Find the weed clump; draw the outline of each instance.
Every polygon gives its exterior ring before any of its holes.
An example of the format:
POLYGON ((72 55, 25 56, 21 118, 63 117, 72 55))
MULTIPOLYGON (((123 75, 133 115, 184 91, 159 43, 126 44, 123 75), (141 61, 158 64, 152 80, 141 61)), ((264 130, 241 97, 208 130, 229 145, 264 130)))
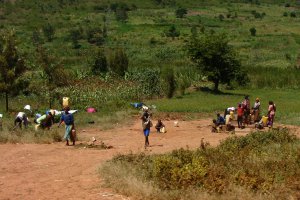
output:
MULTIPOLYGON (((255 132, 243 137, 232 137, 225 140, 216 148, 209 148, 205 150, 199 149, 195 150, 181 149, 162 155, 151 155, 139 154, 119 155, 104 165, 101 169, 102 174, 107 181, 114 187, 114 181, 118 181, 118 187, 126 182, 124 190, 134 190, 127 181, 130 179, 140 182, 134 185, 142 185, 148 188, 152 188, 151 195, 157 199, 160 193, 165 198, 190 198, 189 191, 195 191, 199 196, 203 194, 217 195, 221 194, 230 197, 231 192, 239 188, 245 192, 245 197, 257 194, 275 197, 286 198, 291 196, 296 197, 297 193, 296 185, 300 180, 300 158, 299 154, 300 142, 298 138, 285 129, 266 132, 255 132), (113 179, 118 176, 118 180, 113 179)), ((139 190, 139 195, 143 196, 143 192, 139 190)))

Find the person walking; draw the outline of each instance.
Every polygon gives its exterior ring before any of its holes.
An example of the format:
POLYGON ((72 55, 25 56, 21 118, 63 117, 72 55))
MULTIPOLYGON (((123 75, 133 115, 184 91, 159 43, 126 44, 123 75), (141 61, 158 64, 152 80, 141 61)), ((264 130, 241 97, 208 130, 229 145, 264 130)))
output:
POLYGON ((61 123, 64 122, 65 124, 65 133, 64 138, 66 141, 66 145, 69 146, 69 140, 72 140, 74 146, 75 144, 75 137, 71 135, 73 130, 75 130, 74 119, 73 115, 70 113, 69 112, 70 108, 68 107, 64 108, 65 112, 64 113, 61 117, 58 127, 60 127, 61 123))
POLYGON ((141 118, 142 122, 143 131, 145 138, 145 149, 150 145, 149 142, 150 128, 152 125, 151 118, 150 120, 150 115, 147 107, 146 109, 145 107, 144 112, 141 118))

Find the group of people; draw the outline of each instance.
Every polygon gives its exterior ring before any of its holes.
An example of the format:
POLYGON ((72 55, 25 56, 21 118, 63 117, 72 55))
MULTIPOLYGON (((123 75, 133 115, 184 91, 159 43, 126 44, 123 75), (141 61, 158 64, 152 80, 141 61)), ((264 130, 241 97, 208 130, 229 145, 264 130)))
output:
MULTIPOLYGON (((150 129, 153 125, 152 121, 151 120, 151 113, 149 113, 149 108, 145 106, 143 108, 143 113, 141 117, 142 123, 143 132, 145 137, 145 150, 150 145, 149 141, 150 129)), ((166 132, 166 128, 163 122, 159 119, 157 122, 156 126, 155 124, 155 128, 157 132, 158 133, 164 133, 166 132)))
POLYGON ((232 122, 235 118, 235 113, 237 117, 237 122, 238 128, 245 128, 245 126, 254 123, 256 128, 260 129, 266 126, 271 127, 273 126, 276 110, 276 106, 274 102, 273 101, 269 101, 267 117, 263 116, 260 115, 260 109, 261 103, 259 98, 256 98, 254 104, 252 108, 250 106, 250 101, 249 96, 245 96, 244 100, 240 103, 238 104, 237 108, 233 107, 226 108, 224 113, 224 117, 222 116, 218 113, 217 115, 217 119, 214 119, 213 122, 212 128, 212 132, 218 132, 223 129, 225 128, 226 131, 234 131, 235 127, 232 123, 232 122))
MULTIPOLYGON (((69 112, 70 108, 68 107, 64 107, 63 112, 59 112, 53 109, 46 111, 46 113, 42 115, 40 114, 36 114, 35 117, 34 121, 35 125, 35 130, 42 129, 44 129, 49 130, 51 127, 55 122, 54 118, 56 114, 60 113, 61 115, 58 127, 63 123, 65 124, 65 133, 64 138, 66 141, 66 145, 69 145, 69 141, 72 141, 73 145, 75 145, 76 136, 76 132, 75 127, 73 114, 69 112)), ((30 121, 28 116, 32 114, 32 110, 31 112, 30 106, 26 105, 23 112, 18 112, 15 118, 14 123, 14 129, 18 127, 22 129, 22 124, 27 128, 30 121)))

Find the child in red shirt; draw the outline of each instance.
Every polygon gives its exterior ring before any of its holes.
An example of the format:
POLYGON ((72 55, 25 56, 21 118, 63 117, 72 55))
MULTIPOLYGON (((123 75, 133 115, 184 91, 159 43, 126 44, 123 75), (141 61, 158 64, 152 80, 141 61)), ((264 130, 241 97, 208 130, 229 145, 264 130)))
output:
POLYGON ((239 104, 237 110, 237 117, 238 127, 241 128, 242 128, 243 122, 244 109, 243 108, 241 104, 239 104))

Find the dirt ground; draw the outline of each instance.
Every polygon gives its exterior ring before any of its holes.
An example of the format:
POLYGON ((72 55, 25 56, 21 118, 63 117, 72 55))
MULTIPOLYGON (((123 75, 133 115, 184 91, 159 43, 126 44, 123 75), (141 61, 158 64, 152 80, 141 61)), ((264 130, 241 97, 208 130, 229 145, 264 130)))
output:
MULTIPOLYGON (((100 199, 107 200, 130 199, 101 186, 101 178, 98 174, 98 169, 101 164, 115 155, 119 153, 125 154, 132 152, 161 153, 170 151, 181 147, 186 148, 194 149, 200 146, 200 140, 204 137, 204 142, 208 142, 213 146, 217 145, 222 140, 231 135, 227 133, 211 133, 209 125, 211 120, 185 121, 179 121, 179 127, 174 127, 174 121, 164 121, 167 128, 167 133, 156 133, 152 127, 150 138, 150 147, 144 150, 144 137, 141 130, 141 122, 137 120, 126 127, 121 127, 117 124, 113 130, 103 131, 95 127, 77 130, 80 139, 77 143, 80 147, 67 146, 63 143, 43 144, 8 144, 0 145, 0 199, 32 199, 36 200, 41 199, 100 199), (113 146, 113 148, 101 150, 97 149, 85 148, 80 143, 86 144, 87 140, 93 137, 98 140, 94 144, 98 144, 102 141, 107 145, 113 146)), ((250 132, 252 128, 244 128, 246 129, 236 131, 236 135, 244 135, 250 132)), ((294 129, 299 136, 299 128, 290 127, 294 129)))

